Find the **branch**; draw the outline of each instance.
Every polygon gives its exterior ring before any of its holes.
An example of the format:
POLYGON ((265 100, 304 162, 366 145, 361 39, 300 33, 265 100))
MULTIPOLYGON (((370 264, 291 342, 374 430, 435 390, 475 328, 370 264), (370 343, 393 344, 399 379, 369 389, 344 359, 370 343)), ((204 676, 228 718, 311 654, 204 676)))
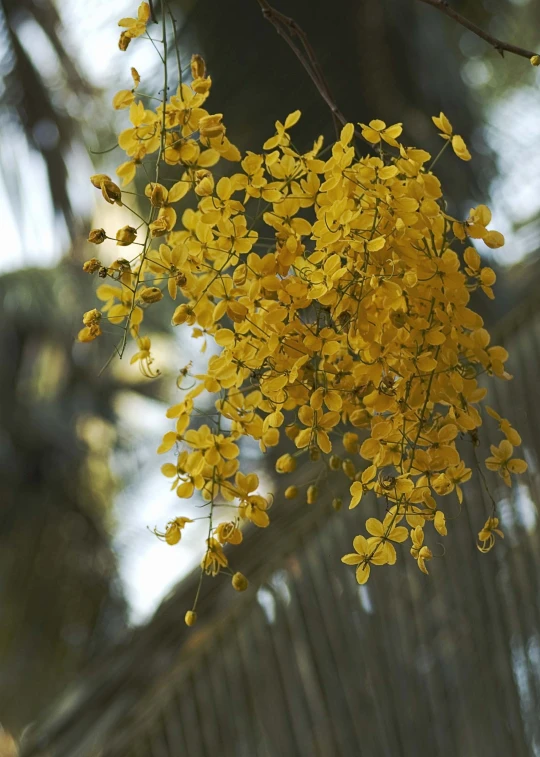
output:
POLYGON ((503 56, 505 51, 530 60, 537 53, 502 41, 491 35, 450 7, 447 0, 419 0, 419 1, 432 6, 453 20, 460 25, 474 33, 477 36, 483 39, 503 56))
POLYGON ((153 0, 148 0, 149 5, 150 9, 150 13, 151 19, 154 24, 157 24, 158 22, 153 4, 153 0))
MULTIPOLYGON (((264 18, 270 22, 292 50, 310 77, 322 98, 331 110, 337 135, 340 127, 348 123, 347 119, 336 104, 314 50, 306 34, 294 19, 284 15, 269 4, 267 0, 257 0, 261 8, 264 18)), ((365 141, 360 131, 355 129, 355 136, 365 141)))

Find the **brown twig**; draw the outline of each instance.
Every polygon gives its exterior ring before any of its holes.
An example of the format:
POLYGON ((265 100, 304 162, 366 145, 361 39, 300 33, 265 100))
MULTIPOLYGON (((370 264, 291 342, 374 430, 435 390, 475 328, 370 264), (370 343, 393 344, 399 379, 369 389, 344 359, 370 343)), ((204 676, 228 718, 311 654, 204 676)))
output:
POLYGON ((435 8, 459 24, 487 42, 502 56, 507 52, 529 59, 537 54, 532 51, 505 42, 491 35, 456 11, 449 5, 448 0, 418 0, 435 8))
POLYGON ((153 0, 148 0, 149 5, 150 9, 150 13, 151 19, 154 24, 157 24, 158 22, 153 4, 153 0))
MULTIPOLYGON (((270 5, 267 0, 257 0, 261 8, 263 16, 273 25, 277 32, 286 42, 299 60, 314 84, 322 98, 331 110, 337 135, 340 128, 349 122, 337 105, 312 46, 306 34, 295 20, 283 14, 270 5)), ((355 134, 358 138, 363 139, 361 132, 355 129, 355 134)))
MULTIPOLYGON (((274 27, 279 35, 284 39, 299 60, 314 84, 322 98, 331 110, 337 134, 340 126, 345 125, 348 121, 337 105, 312 46, 306 34, 294 19, 283 14, 270 5, 268 0, 257 0, 264 16, 274 27)), ((482 38, 503 56, 505 51, 530 60, 537 53, 502 41, 491 35, 450 7, 447 0, 418 0, 437 9, 460 25, 482 38)), ((355 136, 365 141, 360 131, 355 129, 355 136)))

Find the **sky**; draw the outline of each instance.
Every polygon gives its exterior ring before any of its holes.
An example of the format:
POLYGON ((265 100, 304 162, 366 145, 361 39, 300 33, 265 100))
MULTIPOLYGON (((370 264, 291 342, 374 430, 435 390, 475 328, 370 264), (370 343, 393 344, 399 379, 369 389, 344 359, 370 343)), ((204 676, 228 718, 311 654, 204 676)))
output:
MULTIPOLYGON (((155 453, 165 426, 165 405, 126 393, 120 404, 120 434, 131 440, 128 454, 118 452, 112 465, 121 476, 136 463, 142 474, 118 496, 116 504, 117 527, 115 545, 119 555, 121 572, 134 623, 144 622, 180 577, 195 566, 200 556, 195 546, 203 543, 204 522, 193 523, 178 548, 172 548, 160 542, 149 530, 180 514, 195 518, 199 513, 197 501, 183 505, 169 488, 167 480, 159 473, 160 460, 155 453)), ((492 186, 489 204, 493 212, 492 227, 505 233, 507 245, 494 253, 500 264, 514 264, 538 246, 538 240, 526 226, 514 229, 540 211, 540 73, 536 83, 516 89, 490 107, 486 115, 486 139, 494 152, 499 174, 492 186)), ((149 43, 133 44, 125 54, 118 51, 118 17, 136 14, 137 1, 91 0, 92 13, 88 13, 88 0, 63 0, 58 4, 66 29, 66 41, 84 75, 107 95, 96 104, 99 109, 107 108, 116 89, 131 87, 130 66, 135 65, 142 77, 155 66, 155 53, 149 43)), ((4 138, 0 144, 10 152, 0 156, 5 161, 17 154, 16 170, 20 177, 31 176, 31 181, 21 181, 27 204, 33 211, 21 221, 12 211, 9 201, 12 189, 0 173, 0 207, 2 211, 2 245, 0 249, 0 272, 31 265, 51 266, 57 262, 69 246, 66 231, 53 216, 47 189, 45 169, 40 159, 30 151, 24 142, 13 135, 13 140, 4 138)), ((71 190, 81 214, 96 213, 95 194, 88 180, 93 168, 89 156, 81 151, 69 156, 71 190)), ((24 23, 20 32, 23 44, 39 51, 41 69, 45 77, 55 77, 55 58, 33 26, 24 23)), ((492 79, 493 70, 481 60, 472 57, 463 66, 462 76, 473 89, 480 89, 492 79)), ((197 358, 197 346, 186 348, 189 338, 177 332, 176 348, 180 365, 197 358)), ((93 117, 109 119, 120 127, 126 120, 126 111, 114 112, 96 112, 93 117)), ((114 153, 104 161, 112 174, 119 157, 114 153)), ((252 449, 246 451, 256 467, 257 451, 252 449)), ((103 224, 102 205, 99 225, 103 224)))

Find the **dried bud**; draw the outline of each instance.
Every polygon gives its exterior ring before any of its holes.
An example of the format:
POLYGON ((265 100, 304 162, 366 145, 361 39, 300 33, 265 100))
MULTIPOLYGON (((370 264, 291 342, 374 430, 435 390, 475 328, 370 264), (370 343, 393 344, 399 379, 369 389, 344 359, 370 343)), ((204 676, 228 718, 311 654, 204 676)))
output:
POLYGON ((98 324, 101 319, 102 315, 100 311, 95 308, 91 310, 84 313, 83 318, 83 323, 86 325, 98 324))
POLYGON ((106 278, 108 274, 108 269, 104 266, 100 268, 98 275, 101 278, 106 278))
POLYGON ((104 229, 95 229, 90 231, 87 241, 94 244, 100 244, 104 242, 107 237, 106 233, 104 229))
POLYGON ((311 461, 318 461, 320 458, 320 452, 319 448, 315 447, 311 447, 309 450, 309 456, 311 461))
POLYGON ((102 266, 101 262, 97 258, 92 258, 83 264, 83 270, 84 272, 92 274, 99 270, 102 266))
POLYGON ((160 301, 163 297, 163 293, 159 288, 155 287, 148 287, 141 292, 139 296, 142 301, 147 304, 151 304, 160 301))
POLYGON ((165 205, 166 201, 166 190, 162 185, 158 184, 153 184, 152 191, 150 196, 150 200, 153 207, 161 208, 165 205))
POLYGON ((150 224, 150 230, 152 238, 155 238, 167 234, 169 230, 168 225, 167 219, 164 217, 158 217, 155 221, 150 224))
POLYGON ((307 504, 314 504, 318 496, 318 487, 315 485, 310 485, 307 490, 306 497, 307 504))
POLYGON ((284 495, 286 499, 294 499, 298 494, 298 488, 295 486, 290 486, 285 490, 284 495))
POLYGON ((137 88, 137 87, 140 83, 141 79, 139 74, 137 70, 133 67, 131 67, 131 72, 132 78, 134 82, 134 87, 137 88))
POLYGON ((185 622, 188 627, 194 626, 197 620, 197 613, 193 611, 187 611, 185 615, 185 622))
POLYGON ((213 114, 201 118, 199 122, 199 132, 201 137, 214 138, 221 136, 225 133, 225 128, 221 121, 224 115, 220 114, 213 114))
POLYGON ((204 59, 199 54, 193 54, 191 60, 191 73, 193 79, 202 78, 206 77, 206 65, 204 59))
POLYGON ((126 51, 131 41, 131 37, 127 35, 126 31, 122 32, 119 39, 118 46, 121 51, 126 51))
POLYGON ((186 275, 182 273, 178 273, 175 278, 175 281, 178 287, 183 287, 186 285, 187 281, 186 275))
POLYGON ((336 512, 340 511, 343 503, 341 498, 334 498, 331 503, 333 508, 336 512))
POLYGON ((110 181, 110 177, 108 175, 102 174, 91 175, 90 180, 91 182, 94 187, 100 189, 103 182, 108 181, 110 181))
POLYGON ((126 225, 117 231, 116 235, 117 245, 120 246, 127 246, 133 243, 137 236, 137 230, 129 225, 126 225))
POLYGON ((122 205, 121 198, 122 194, 119 186, 110 180, 106 180, 101 183, 101 188, 102 194, 105 200, 110 204, 115 204, 122 205))
POLYGON ((99 323, 101 319, 101 312, 96 309, 92 309, 92 310, 85 312, 83 316, 83 322, 86 327, 79 331, 78 338, 79 342, 89 342, 93 340, 102 333, 99 323))
POLYGON ((246 577, 240 572, 236 572, 232 578, 232 585, 235 590, 239 592, 245 591, 248 587, 249 583, 246 577))
POLYGON ((111 268, 115 270, 119 270, 122 272, 127 270, 131 271, 131 264, 127 259, 123 258, 119 258, 111 264, 111 268))

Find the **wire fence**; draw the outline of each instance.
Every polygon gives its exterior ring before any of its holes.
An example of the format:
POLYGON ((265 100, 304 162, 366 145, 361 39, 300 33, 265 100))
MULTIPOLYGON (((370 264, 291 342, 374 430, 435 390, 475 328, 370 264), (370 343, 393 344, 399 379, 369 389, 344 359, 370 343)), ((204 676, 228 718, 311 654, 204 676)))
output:
MULTIPOLYGON (((73 704, 28 738, 24 757, 181 757, 354 757, 415 757, 420 753, 446 757, 525 757, 540 755, 540 535, 537 504, 540 500, 540 380, 540 310, 534 304, 500 325, 496 341, 509 347, 512 382, 489 381, 491 406, 504 410, 521 434, 529 470, 511 491, 496 477, 488 477, 506 538, 485 556, 476 549, 477 534, 492 508, 478 475, 465 485, 463 506, 445 500, 449 535, 433 552, 445 557, 429 561, 430 577, 421 573, 405 548, 398 555, 398 566, 373 569, 369 584, 358 587, 353 570, 339 563, 374 502, 338 515, 328 507, 284 516, 274 534, 254 534, 248 573, 258 590, 230 601, 214 581, 202 604, 215 606, 215 614, 188 636, 180 628, 191 586, 190 582, 165 603, 147 629, 141 629, 134 641, 97 672, 73 704)), ((480 460, 486 458, 488 444, 501 441, 495 424, 486 422, 482 432, 488 443, 477 452, 480 460)))

